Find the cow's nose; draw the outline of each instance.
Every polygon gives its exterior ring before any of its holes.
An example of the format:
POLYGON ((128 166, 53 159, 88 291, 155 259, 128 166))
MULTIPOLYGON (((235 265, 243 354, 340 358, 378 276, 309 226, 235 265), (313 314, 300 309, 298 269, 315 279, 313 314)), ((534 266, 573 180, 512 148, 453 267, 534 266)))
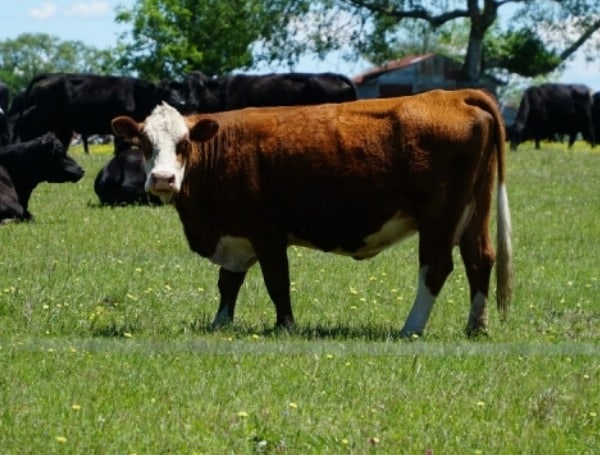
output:
POLYGON ((171 172, 165 171, 154 171, 150 173, 148 186, 150 191, 159 193, 162 192, 172 192, 175 188, 175 174, 171 172))

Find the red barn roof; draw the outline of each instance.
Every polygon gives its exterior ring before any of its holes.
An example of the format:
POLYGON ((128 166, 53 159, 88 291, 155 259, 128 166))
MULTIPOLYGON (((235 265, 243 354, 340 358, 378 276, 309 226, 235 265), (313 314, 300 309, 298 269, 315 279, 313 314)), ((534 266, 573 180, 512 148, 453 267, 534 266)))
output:
POLYGON ((376 77, 388 71, 407 67, 426 59, 433 57, 435 53, 429 53, 427 54, 407 56, 400 59, 387 62, 381 66, 372 68, 361 74, 354 76, 352 79, 355 84, 359 84, 376 77))

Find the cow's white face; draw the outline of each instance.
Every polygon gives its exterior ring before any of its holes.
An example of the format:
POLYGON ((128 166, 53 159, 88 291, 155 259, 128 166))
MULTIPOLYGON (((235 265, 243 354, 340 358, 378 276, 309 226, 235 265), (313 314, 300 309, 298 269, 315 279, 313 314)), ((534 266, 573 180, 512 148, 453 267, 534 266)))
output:
POLYGON ((158 196, 165 202, 169 202, 175 194, 181 191, 185 170, 187 158, 193 143, 201 143, 211 140, 219 130, 219 124, 213 117, 201 118, 189 129, 185 118, 174 108, 164 102, 153 110, 143 123, 139 123, 127 116, 119 116, 114 118, 111 123, 114 134, 138 145, 142 150, 146 159, 146 176, 145 190, 158 196))
POLYGON ((147 178, 145 184, 146 191, 157 195, 165 202, 169 202, 172 197, 180 191, 186 164, 183 156, 178 151, 178 147, 182 147, 182 142, 188 139, 188 128, 183 116, 174 108, 163 102, 154 109, 144 122, 143 131, 148 140, 152 151, 150 156, 147 156, 146 165, 147 178))

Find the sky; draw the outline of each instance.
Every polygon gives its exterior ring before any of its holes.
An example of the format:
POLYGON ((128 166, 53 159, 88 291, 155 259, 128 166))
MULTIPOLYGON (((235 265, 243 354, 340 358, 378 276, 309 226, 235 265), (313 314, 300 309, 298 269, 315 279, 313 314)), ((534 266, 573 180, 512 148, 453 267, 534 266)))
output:
MULTIPOLYGON (((131 8, 135 0, 3 0, 0 15, 0 41, 17 38, 21 33, 45 33, 56 36, 62 40, 78 40, 100 49, 114 46, 119 35, 127 30, 127 26, 114 23, 115 9, 118 5, 131 8)), ((586 64, 582 55, 576 55, 575 59, 568 64, 567 69, 558 82, 587 84, 595 91, 600 91, 600 79, 596 64, 586 64)), ((295 70, 300 71, 330 71, 342 73, 350 77, 360 74, 369 68, 363 64, 347 63, 339 56, 333 55, 325 61, 318 61, 308 58, 302 60, 295 70)), ((263 72, 278 71, 286 71, 288 68, 265 68, 263 72)))

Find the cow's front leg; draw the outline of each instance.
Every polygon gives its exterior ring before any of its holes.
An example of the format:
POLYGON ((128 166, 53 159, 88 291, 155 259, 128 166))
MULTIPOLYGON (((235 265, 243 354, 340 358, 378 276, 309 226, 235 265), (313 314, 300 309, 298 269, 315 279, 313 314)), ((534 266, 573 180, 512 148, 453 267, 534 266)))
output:
POLYGON ((216 315, 212 323, 212 328, 217 328, 229 324, 233 321, 236 302, 239 291, 247 273, 245 272, 232 272, 221 267, 219 270, 218 287, 220 294, 220 304, 216 315))
POLYGON ((281 238, 278 242, 273 235, 267 242, 258 241, 253 243, 262 272, 264 281, 269 295, 275 306, 277 315, 276 326, 284 328, 292 328, 295 323, 292 312, 291 304, 290 291, 289 265, 287 255, 287 243, 281 238))

